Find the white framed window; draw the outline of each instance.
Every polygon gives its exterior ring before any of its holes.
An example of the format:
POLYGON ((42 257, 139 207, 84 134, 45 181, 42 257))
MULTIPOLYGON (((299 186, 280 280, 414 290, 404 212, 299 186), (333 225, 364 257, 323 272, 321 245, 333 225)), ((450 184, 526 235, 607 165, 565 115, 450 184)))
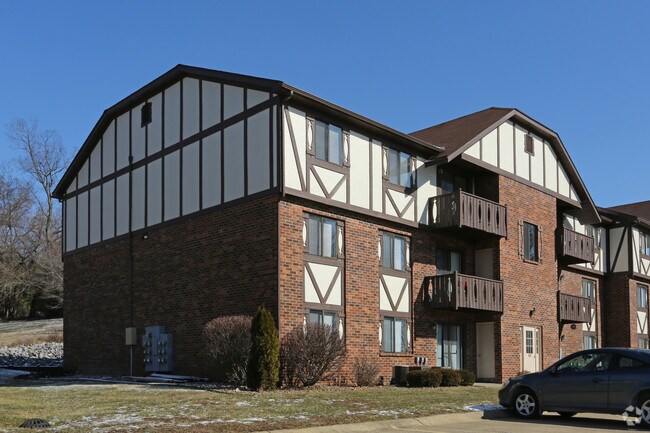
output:
POLYGON ((647 256, 650 256, 650 234, 644 232, 640 232, 639 234, 640 254, 647 256))
POLYGON ((382 331, 383 331, 382 342, 382 351, 388 353, 402 353, 407 352, 407 321, 405 318, 389 317, 384 317, 382 331))
POLYGON ((458 369, 462 368, 462 336, 461 327, 458 325, 436 324, 437 348, 437 365, 440 367, 458 369))
POLYGON ((391 183, 409 188, 412 186, 410 165, 411 157, 409 154, 392 149, 388 149, 388 179, 391 183))
POLYGON ((597 347, 597 340, 595 336, 591 335, 585 335, 583 339, 583 349, 585 350, 596 349, 597 347))
POLYGON ((324 324, 329 326, 333 329, 337 329, 337 313, 332 311, 320 310, 314 309, 310 309, 308 316, 308 322, 311 323, 324 324))
POLYGON ((649 341, 647 337, 640 337, 638 340, 638 348, 647 350, 650 349, 649 345, 649 341))
POLYGON ((596 285, 594 280, 584 279, 582 281, 582 296, 590 299, 593 301, 597 300, 596 299, 596 285))
POLYGON ((645 309, 649 308, 648 307, 648 288, 645 286, 638 284, 637 285, 637 301, 638 308, 645 309))
POLYGON ((307 243, 307 252, 312 255, 334 258, 337 257, 337 221, 332 219, 310 214, 307 218, 307 228, 308 232, 307 243))
POLYGON ((342 129, 334 125, 328 124, 324 122, 316 120, 314 128, 315 139, 314 142, 314 156, 318 159, 330 162, 339 165, 343 165, 343 133, 342 129))
POLYGON ((404 271, 408 268, 407 257, 407 237, 402 236, 387 232, 381 232, 382 242, 382 254, 381 266, 384 268, 404 271))

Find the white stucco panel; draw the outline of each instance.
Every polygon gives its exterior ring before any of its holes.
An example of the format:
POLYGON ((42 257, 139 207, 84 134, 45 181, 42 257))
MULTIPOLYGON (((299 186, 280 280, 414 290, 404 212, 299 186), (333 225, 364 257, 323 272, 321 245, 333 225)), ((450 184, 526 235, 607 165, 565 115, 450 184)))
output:
POLYGON ((498 137, 497 138, 498 133, 497 129, 492 131, 482 139, 482 160, 487 163, 493 166, 498 167, 498 147, 497 145, 498 137))
POLYGON ((370 188, 369 180, 370 176, 370 146, 368 137, 363 136, 351 131, 350 136, 350 204, 358 206, 369 210, 370 188))

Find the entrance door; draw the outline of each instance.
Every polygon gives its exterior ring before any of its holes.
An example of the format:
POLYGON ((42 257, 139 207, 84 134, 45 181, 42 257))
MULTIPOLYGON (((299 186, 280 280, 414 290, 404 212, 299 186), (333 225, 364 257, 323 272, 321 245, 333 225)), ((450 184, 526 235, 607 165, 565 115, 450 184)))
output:
POLYGON ((477 276, 490 279, 494 279, 494 249, 484 249, 475 251, 475 272, 477 276))
POLYGON ((495 359, 494 336, 494 322, 488 322, 486 323, 476 323, 477 353, 477 377, 483 379, 491 379, 495 378, 495 359))
POLYGON ((535 372, 540 371, 541 367, 540 350, 540 331, 538 327, 527 326, 523 326, 522 339, 523 367, 523 371, 530 372, 535 372))

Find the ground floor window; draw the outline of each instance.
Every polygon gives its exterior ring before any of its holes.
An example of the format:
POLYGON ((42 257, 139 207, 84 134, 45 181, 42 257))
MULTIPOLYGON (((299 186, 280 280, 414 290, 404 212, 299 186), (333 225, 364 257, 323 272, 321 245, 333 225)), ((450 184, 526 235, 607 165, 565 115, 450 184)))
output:
POLYGON ((649 349, 649 341, 647 337, 640 337, 638 340, 638 345, 639 349, 649 349))
POLYGON ((406 331, 407 333, 406 319, 391 317, 384 317, 383 320, 382 351, 385 352, 390 353, 407 352, 407 340, 406 331))
POLYGON ((311 323, 324 324, 336 329, 337 319, 337 313, 333 312, 321 310, 309 309, 308 322, 311 323))
POLYGON ((585 335, 583 341, 584 339, 583 346, 584 350, 594 349, 597 348, 597 340, 596 336, 590 335, 585 335))
POLYGON ((446 367, 456 369, 462 368, 462 341, 461 327, 457 325, 436 324, 437 334, 437 365, 441 367, 446 367))

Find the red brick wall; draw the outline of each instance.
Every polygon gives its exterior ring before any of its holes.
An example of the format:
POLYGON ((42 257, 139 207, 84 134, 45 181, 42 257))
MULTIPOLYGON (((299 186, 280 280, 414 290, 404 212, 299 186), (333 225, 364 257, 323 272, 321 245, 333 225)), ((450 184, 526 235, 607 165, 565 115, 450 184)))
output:
POLYGON ((649 285, 630 278, 625 274, 619 274, 607 277, 605 281, 604 300, 607 307, 607 315, 605 319, 605 345, 613 347, 629 347, 638 348, 637 317, 637 284, 641 284, 647 287, 649 285))
MULTIPOLYGON (((582 283, 583 279, 588 279, 596 282, 596 330, 594 330, 597 340, 598 347, 603 346, 602 333, 602 317, 601 298, 602 278, 597 275, 566 268, 561 271, 563 276, 560 282, 560 290, 564 293, 576 296, 582 296, 582 283)), ((577 351, 584 349, 584 336, 588 334, 583 329, 583 323, 577 323, 574 330, 571 328, 571 324, 564 324, 560 329, 563 340, 559 343, 564 357, 565 356, 577 351)))
POLYGON ((522 325, 537 326, 541 328, 541 341, 542 369, 558 360, 559 350, 556 295, 558 287, 557 278, 557 266, 555 248, 555 230, 557 226, 556 198, 508 178, 499 176, 499 202, 508 206, 508 237, 500 241, 500 277, 505 282, 504 295, 504 312, 501 322, 500 339, 497 343, 497 348, 502 348, 501 359, 497 359, 497 376, 500 371, 504 380, 522 370, 522 325), (537 225, 541 230, 540 264, 525 262, 519 254, 519 223, 524 221, 537 225))
MULTIPOLYGON (((277 197, 267 197, 220 209, 136 233, 133 240, 134 280, 133 304, 134 322, 140 339, 146 326, 163 325, 174 338, 174 372, 178 374, 210 375, 203 362, 202 327, 211 319, 221 315, 254 314, 258 306, 264 304, 277 318, 277 197), (142 239, 145 232, 149 239, 142 239)), ((65 369, 91 374, 129 374, 129 351, 125 344, 125 327, 131 326, 131 303, 129 277, 129 240, 122 238, 64 256, 65 297, 66 301, 64 327, 65 369)), ((139 345, 134 348, 134 373, 142 374, 142 354, 139 345)))
POLYGON ((355 358, 366 356, 379 364, 386 383, 391 379, 393 365, 414 365, 414 356, 429 357, 429 365, 436 365, 435 323, 445 323, 462 325, 465 344, 463 355, 464 366, 472 370, 476 369, 475 334, 474 322, 479 318, 483 321, 494 320, 491 314, 478 315, 473 313, 434 310, 422 300, 425 277, 435 275, 436 245, 463 251, 467 273, 473 273, 474 250, 473 243, 454 236, 435 234, 429 230, 411 228, 337 209, 336 213, 331 213, 331 208, 304 200, 287 198, 279 204, 280 230, 280 334, 284 335, 303 323, 304 308, 302 230, 303 212, 310 212, 345 221, 345 331, 347 354, 341 381, 353 381, 352 369, 355 358), (379 280, 378 237, 380 230, 386 230, 411 237, 412 276, 413 346, 412 354, 385 354, 380 352, 379 337, 379 280))

